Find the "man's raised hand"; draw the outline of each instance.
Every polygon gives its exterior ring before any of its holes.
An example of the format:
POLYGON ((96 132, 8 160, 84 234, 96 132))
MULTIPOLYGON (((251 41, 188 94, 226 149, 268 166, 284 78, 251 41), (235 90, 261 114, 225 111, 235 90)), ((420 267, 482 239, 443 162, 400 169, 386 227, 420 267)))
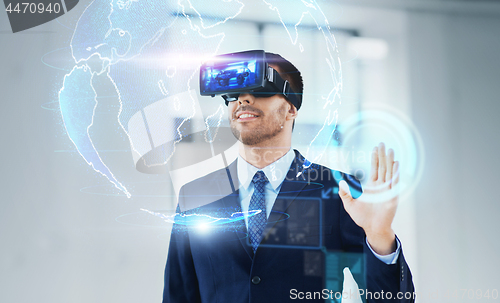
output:
POLYGON ((343 202, 344 207, 356 224, 364 229, 368 242, 373 250, 380 255, 386 255, 394 252, 396 248, 395 235, 391 226, 396 212, 398 201, 398 196, 393 191, 399 180, 399 163, 394 160, 394 152, 391 148, 386 152, 384 143, 380 143, 377 147, 375 147, 372 154, 370 179, 364 190, 362 196, 357 199, 353 199, 347 183, 343 180, 339 182, 339 194, 343 202), (379 195, 382 197, 390 197, 385 201, 369 202, 363 201, 363 195, 379 195))

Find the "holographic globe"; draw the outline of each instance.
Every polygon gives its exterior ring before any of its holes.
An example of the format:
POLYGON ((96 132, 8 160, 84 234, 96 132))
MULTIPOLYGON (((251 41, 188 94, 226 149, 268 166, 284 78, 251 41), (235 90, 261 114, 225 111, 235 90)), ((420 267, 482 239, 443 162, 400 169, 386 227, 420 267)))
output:
MULTIPOLYGON (((170 172, 174 187, 228 164, 236 157, 234 147, 237 142, 229 130, 226 107, 221 97, 203 97, 199 95, 199 68, 203 61, 215 55, 254 49, 262 49, 282 55, 300 69, 305 82, 303 103, 294 133, 295 143, 305 148, 302 152, 311 163, 321 158, 335 130, 342 86, 341 71, 336 42, 327 18, 315 0, 244 0, 198 0, 164 1, 93 1, 80 17, 71 42, 71 50, 75 66, 64 78, 64 83, 59 93, 60 108, 67 134, 84 160, 123 193, 130 197, 127 185, 109 167, 94 144, 90 130, 93 126, 95 111, 113 97, 117 105, 109 115, 117 124, 130 143, 132 157, 137 170, 146 173, 170 172)), ((93 130, 105 134, 108 129, 93 130)))

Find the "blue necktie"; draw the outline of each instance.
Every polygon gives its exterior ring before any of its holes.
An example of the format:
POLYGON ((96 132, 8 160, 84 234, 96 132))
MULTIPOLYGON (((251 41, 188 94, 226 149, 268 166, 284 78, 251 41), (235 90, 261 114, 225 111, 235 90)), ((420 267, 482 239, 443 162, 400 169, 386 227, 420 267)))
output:
POLYGON ((265 187, 268 180, 265 175, 262 171, 257 171, 254 176, 252 181, 254 185, 254 191, 250 201, 249 207, 249 211, 257 210, 261 210, 261 212, 253 216, 249 217, 248 222, 248 229, 250 240, 254 253, 255 253, 260 242, 267 222, 266 206, 265 201, 265 187))

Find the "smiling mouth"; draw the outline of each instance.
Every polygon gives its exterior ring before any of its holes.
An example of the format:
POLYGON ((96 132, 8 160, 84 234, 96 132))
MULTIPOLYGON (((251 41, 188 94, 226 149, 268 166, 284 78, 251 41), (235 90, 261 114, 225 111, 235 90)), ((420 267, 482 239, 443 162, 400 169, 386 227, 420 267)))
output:
POLYGON ((235 113, 237 114, 235 115, 236 121, 241 122, 252 121, 259 117, 259 116, 257 113, 245 110, 235 113))
POLYGON ((251 114, 243 114, 239 116, 238 119, 242 119, 249 118, 258 117, 257 115, 251 114))

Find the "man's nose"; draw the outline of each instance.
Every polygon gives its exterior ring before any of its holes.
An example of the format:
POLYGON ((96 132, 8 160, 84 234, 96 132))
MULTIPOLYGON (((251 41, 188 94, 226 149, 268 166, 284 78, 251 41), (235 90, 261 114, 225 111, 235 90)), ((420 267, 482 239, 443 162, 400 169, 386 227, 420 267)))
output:
POLYGON ((239 96, 237 101, 238 101, 240 105, 247 104, 252 104, 254 102, 255 98, 253 95, 246 93, 241 93, 239 96))

